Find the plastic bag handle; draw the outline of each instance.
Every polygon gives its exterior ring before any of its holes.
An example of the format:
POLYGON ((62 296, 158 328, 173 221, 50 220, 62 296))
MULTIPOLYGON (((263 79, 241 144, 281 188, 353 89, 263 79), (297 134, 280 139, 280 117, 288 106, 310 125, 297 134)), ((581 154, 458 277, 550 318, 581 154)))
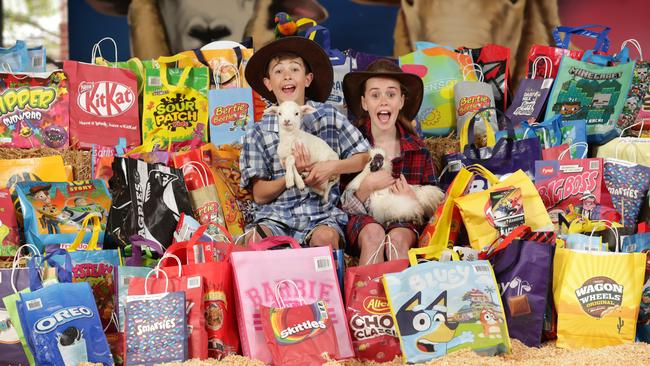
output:
POLYGON ((565 49, 568 49, 570 41, 572 35, 578 35, 596 39, 596 43, 593 50, 598 51, 607 52, 609 48, 609 43, 608 35, 612 28, 606 26, 593 24, 588 25, 586 25, 575 27, 563 26, 559 26, 553 29, 552 34, 557 47, 565 49), (560 32, 565 34, 564 38, 561 37, 560 32))
POLYGON ((191 59, 191 57, 186 55, 179 54, 174 56, 160 56, 157 60, 160 67, 160 78, 161 84, 171 92, 175 92, 186 87, 186 83, 192 68, 191 64, 183 69, 181 76, 176 85, 169 84, 167 76, 167 63, 174 63, 184 59, 191 59))
POLYGON ((100 44, 104 41, 111 41, 114 46, 114 58, 113 62, 117 62, 118 60, 118 48, 115 40, 111 37, 104 37, 94 44, 92 50, 91 61, 89 61, 93 64, 96 64, 97 54, 99 54, 99 57, 105 60, 101 52, 101 48, 100 44))
POLYGON ((585 148, 581 157, 581 159, 582 159, 586 158, 588 150, 588 143, 584 142, 577 142, 572 144, 561 152, 558 156, 558 161, 559 161, 563 160, 567 153, 570 153, 571 148, 578 147, 583 147, 585 148))
POLYGON ((42 258, 39 250, 35 245, 31 244, 24 244, 17 249, 12 263, 12 269, 10 281, 13 290, 17 295, 18 291, 15 284, 15 270, 18 266, 19 262, 21 258, 27 258, 28 256, 21 257, 21 253, 22 249, 26 247, 32 250, 34 257, 38 257, 42 258))
POLYGON ((82 222, 81 227, 73 242, 67 249, 67 251, 72 252, 76 251, 83 240, 88 226, 90 221, 92 220, 92 234, 90 239, 87 245, 87 251, 101 250, 96 246, 98 245, 99 235, 101 231, 101 223, 99 214, 92 212, 86 216, 82 222))
POLYGON ((306 303, 302 295, 298 286, 297 285, 294 281, 289 279, 284 279, 286 280, 279 281, 276 285, 274 291, 276 300, 276 304, 281 308, 285 308, 287 307, 285 302, 283 298, 280 293, 280 288, 282 284, 291 284, 296 289, 299 299, 301 305, 306 305, 306 303))
POLYGON ((160 244, 151 240, 149 240, 140 235, 134 235, 129 238, 132 248, 131 253, 131 257, 124 259, 130 263, 128 265, 136 266, 140 266, 142 262, 141 260, 142 256, 142 248, 146 246, 152 249, 156 253, 162 257, 164 254, 164 250, 160 244))
POLYGON ((489 246, 485 249, 479 253, 479 259, 488 259, 494 256, 498 252, 503 250, 511 243, 515 240, 524 236, 531 233, 531 227, 524 225, 520 225, 512 231, 505 237, 499 242, 499 238, 489 246), (494 245, 498 242, 495 248, 494 245))
POLYGON ((294 238, 286 236, 273 236, 263 239, 258 242, 252 242, 248 244, 248 247, 256 251, 260 251, 267 250, 274 247, 285 244, 289 244, 292 249, 301 249, 300 245, 294 238))
POLYGON ((175 260, 177 264, 178 268, 178 273, 177 277, 181 277, 182 275, 182 267, 183 265, 179 257, 174 254, 170 253, 165 253, 158 263, 158 264, 154 267, 159 269, 162 267, 160 267, 163 261, 167 258, 171 258, 175 260))
MULTIPOLYGON (((56 249, 45 257, 39 265, 40 268, 45 262, 50 266, 56 268, 57 278, 60 283, 72 283, 72 261, 69 253, 64 249, 56 249), (56 255, 64 255, 65 257, 64 265, 62 266, 51 258, 56 255)), ((40 257, 34 257, 28 262, 29 274, 30 290, 35 291, 42 288, 42 280, 40 271, 36 267, 35 260, 40 257)))
POLYGON ((642 49, 640 43, 635 39, 628 39, 624 41, 623 41, 621 45, 621 51, 626 47, 628 43, 632 44, 636 49, 639 55, 640 59, 640 60, 644 60, 643 57, 642 49))
POLYGON ((169 279, 167 273, 159 268, 153 268, 152 270, 148 272, 145 278, 144 289, 145 295, 149 295, 148 290, 148 280, 152 273, 162 273, 165 277, 166 280, 165 285, 165 289, 164 293, 168 293, 169 279))

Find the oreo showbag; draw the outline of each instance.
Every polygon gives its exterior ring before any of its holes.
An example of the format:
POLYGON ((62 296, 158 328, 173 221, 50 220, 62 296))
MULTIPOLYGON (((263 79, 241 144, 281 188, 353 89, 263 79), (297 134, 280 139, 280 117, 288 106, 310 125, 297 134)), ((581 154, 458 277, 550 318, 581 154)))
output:
POLYGON ((31 293, 20 293, 21 300, 18 304, 18 309, 22 325, 29 345, 33 352, 36 364, 40 366, 76 366, 81 362, 100 363, 105 366, 113 366, 113 359, 98 314, 97 308, 89 285, 85 283, 60 283, 45 287, 31 293))

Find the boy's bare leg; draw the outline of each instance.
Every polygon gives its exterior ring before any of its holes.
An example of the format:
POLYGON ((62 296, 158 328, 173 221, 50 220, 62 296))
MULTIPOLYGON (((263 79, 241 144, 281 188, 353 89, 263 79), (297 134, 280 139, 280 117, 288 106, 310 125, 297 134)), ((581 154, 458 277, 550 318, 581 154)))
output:
POLYGON ((314 229, 309 239, 309 246, 312 247, 325 246, 329 246, 333 249, 339 249, 339 244, 340 236, 336 229, 326 225, 317 225, 314 229))

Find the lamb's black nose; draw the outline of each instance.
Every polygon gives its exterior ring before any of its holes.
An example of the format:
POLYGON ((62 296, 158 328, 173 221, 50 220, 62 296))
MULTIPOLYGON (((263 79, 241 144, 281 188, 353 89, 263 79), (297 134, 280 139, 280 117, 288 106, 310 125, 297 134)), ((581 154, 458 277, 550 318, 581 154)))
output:
POLYGON ((379 170, 383 167, 384 160, 384 156, 378 154, 373 157, 371 162, 370 165, 370 170, 371 172, 375 172, 379 170))
POLYGON ((229 36, 232 34, 231 30, 227 27, 223 26, 219 26, 212 28, 208 28, 201 26, 196 26, 190 29, 189 35, 199 40, 204 44, 219 40, 229 36))

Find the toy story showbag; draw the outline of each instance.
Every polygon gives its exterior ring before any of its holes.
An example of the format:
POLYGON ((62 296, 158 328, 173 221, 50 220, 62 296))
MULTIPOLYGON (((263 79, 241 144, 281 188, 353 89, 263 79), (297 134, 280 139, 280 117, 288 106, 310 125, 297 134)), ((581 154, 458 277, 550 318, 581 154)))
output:
MULTIPOLYGON (((273 364, 279 366, 307 366, 321 364, 327 361, 327 358, 338 358, 338 348, 335 330, 328 312, 327 303, 321 300, 308 305, 299 294, 298 304, 286 304, 280 286, 285 283, 290 283, 294 286, 287 286, 294 292, 299 292, 297 285, 291 280, 277 282, 275 289, 276 304, 272 306, 260 305, 260 316, 266 342, 273 359, 273 364)), ((291 297, 291 291, 284 292, 291 297)))
POLYGON ((558 248, 555 255, 553 273, 553 295, 558 316, 557 325, 557 348, 597 348, 634 342, 642 293, 647 256, 643 253, 619 253, 580 251, 558 248))
POLYGON ((488 261, 474 261, 428 262, 417 265, 416 260, 411 263, 411 267, 399 273, 384 274, 383 281, 388 301, 399 336, 404 361, 408 363, 422 363, 468 347, 481 355, 493 355, 510 352, 510 342, 502 302, 491 266, 488 261))
MULTIPOLYGON (((454 101, 454 85, 458 82, 464 80, 463 69, 468 65, 472 64, 471 56, 460 54, 442 47, 434 47, 416 51, 400 57, 399 62, 403 71, 415 74, 422 78, 424 85, 424 98, 416 119, 420 125, 425 136, 446 136, 456 128, 454 101)), ((465 80, 477 81, 476 74, 470 73, 465 80)))
MULTIPOLYGON (((365 361, 385 362, 390 361, 401 354, 400 344, 382 281, 382 276, 387 273, 396 273, 405 270, 408 266, 408 260, 402 259, 375 264, 348 268, 345 277, 345 285, 346 313, 351 333, 356 358, 365 361)), ((381 246, 382 251, 385 246, 381 246)))
POLYGON ((243 86, 243 79, 235 66, 229 63, 222 63, 217 69, 213 71, 214 78, 216 83, 216 88, 208 91, 209 107, 209 125, 210 141, 217 146, 224 144, 238 143, 242 144, 246 129, 253 125, 254 119, 253 99, 252 88, 243 86), (227 87, 221 83, 221 79, 218 75, 221 69, 230 69, 234 70, 235 76, 235 82, 227 87))
POLYGON ((157 63, 158 67, 145 67, 145 82, 143 104, 142 129, 142 143, 152 141, 157 137, 168 143, 188 141, 196 138, 204 142, 208 142, 208 105, 209 69, 205 67, 168 68, 167 64, 179 61, 181 57, 175 56, 173 57, 160 57, 157 63))
POLYGON ((29 346, 34 356, 36 365, 63 366, 77 365, 81 362, 99 363, 104 366, 113 366, 113 359, 98 314, 91 290, 87 283, 69 283, 71 279, 71 262, 65 250, 59 249, 43 259, 59 273, 59 283, 45 285, 41 280, 34 258, 29 262, 30 280, 30 292, 20 293, 20 299, 17 303, 18 314, 29 346), (52 261, 52 256, 66 255, 63 267, 52 261))
POLYGON ((140 118, 138 106, 138 89, 136 77, 131 71, 119 68, 102 66, 72 61, 64 61, 64 69, 70 81, 70 135, 71 145, 87 149, 94 144, 109 146, 118 145, 119 139, 124 138, 128 146, 135 146, 140 145, 140 118))
POLYGON ((583 61, 578 61, 565 56, 562 60, 559 71, 550 95, 544 120, 549 120, 556 115, 561 115, 564 121, 586 120, 587 126, 587 138, 589 143, 604 144, 618 135, 617 122, 624 106, 627 94, 630 89, 635 64, 631 62, 622 63, 612 66, 603 66, 583 61))
POLYGON ((168 362, 184 362, 188 357, 187 342, 188 338, 185 313, 186 305, 185 292, 179 291, 151 295, 127 296, 126 321, 126 365, 151 365, 168 362))
POLYGON ((61 71, 56 71, 50 74, 26 75, 0 74, 0 147, 29 148, 49 147, 59 149, 69 146, 69 95, 68 90, 69 84, 67 76, 61 71))
MULTIPOLYGON (((91 215, 97 215, 100 219, 101 228, 97 239, 100 244, 104 242, 104 234, 109 210, 111 206, 111 197, 105 182, 101 180, 86 180, 88 181, 65 182, 21 182, 16 185, 16 189, 20 202, 24 218, 26 241, 41 247, 51 244, 68 244, 72 243, 82 227, 84 220, 91 215)), ((88 243, 94 234, 88 231, 83 238, 83 243, 88 243)))
POLYGON ((643 287, 637 327, 637 341, 640 341, 650 343, 650 233, 641 233, 633 235, 627 236, 622 239, 622 251, 628 253, 636 252, 646 254, 646 272, 643 287))

